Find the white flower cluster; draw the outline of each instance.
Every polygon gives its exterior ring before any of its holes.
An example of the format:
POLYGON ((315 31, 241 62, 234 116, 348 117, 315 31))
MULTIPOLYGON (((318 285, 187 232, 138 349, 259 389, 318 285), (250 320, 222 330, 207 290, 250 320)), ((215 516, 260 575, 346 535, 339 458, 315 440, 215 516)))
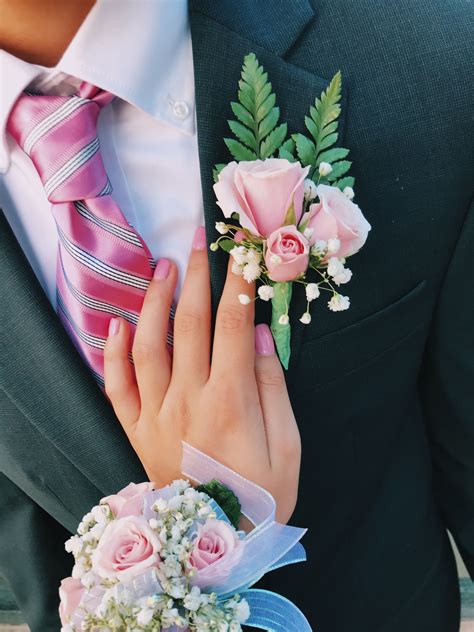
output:
POLYGON ((251 616, 247 602, 238 595, 226 600, 220 600, 215 593, 205 593, 191 581, 196 571, 190 562, 199 526, 217 518, 214 507, 208 495, 194 489, 187 481, 177 480, 162 493, 156 491, 156 499, 151 498, 151 508, 140 518, 154 534, 152 538, 159 541, 159 563, 153 567, 154 586, 160 585, 161 590, 156 594, 144 594, 142 589, 137 590, 129 580, 122 582, 119 578, 105 579, 94 572, 94 553, 107 526, 118 520, 107 503, 96 506, 82 520, 75 535, 66 542, 65 549, 74 555, 75 562, 73 578, 80 581, 86 592, 94 590, 93 603, 99 594, 100 604, 95 603, 93 612, 87 606, 89 599, 85 599, 80 624, 75 624, 72 619, 62 627, 61 632, 107 632, 113 630, 140 632, 154 632, 174 626, 199 632, 241 632, 241 625, 251 616))
POLYGON ((243 276, 248 283, 251 283, 260 277, 262 273, 261 263, 262 259, 262 255, 260 251, 254 248, 248 248, 243 245, 237 245, 229 252, 233 259, 233 263, 232 270, 235 274, 243 276))
POLYGON ((84 586, 89 589, 99 582, 99 578, 93 573, 91 557, 108 523, 112 521, 114 517, 110 509, 107 505, 99 505, 94 507, 91 511, 84 516, 77 529, 77 534, 72 536, 66 541, 65 546, 66 551, 73 554, 75 560, 75 564, 72 571, 72 578, 79 579, 84 586))

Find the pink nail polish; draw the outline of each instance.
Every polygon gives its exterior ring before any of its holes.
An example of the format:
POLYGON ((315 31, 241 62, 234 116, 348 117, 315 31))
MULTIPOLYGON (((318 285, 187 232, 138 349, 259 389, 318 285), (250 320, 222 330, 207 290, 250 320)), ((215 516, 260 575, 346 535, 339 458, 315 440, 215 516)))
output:
POLYGON ((260 324, 255 327, 255 349, 257 354, 263 356, 269 356, 275 354, 275 347, 273 337, 270 329, 268 325, 264 324, 260 324))
POLYGON ((158 261, 154 274, 154 278, 158 280, 163 280, 167 278, 170 270, 170 262, 167 258, 163 258, 158 261))
POLYGON ((117 334, 119 332, 120 326, 120 320, 117 318, 112 318, 109 323, 109 336, 113 336, 117 334))
POLYGON ((194 250, 202 250, 206 249, 206 237, 205 230, 204 226, 200 226, 196 231, 194 237, 192 246, 194 250))

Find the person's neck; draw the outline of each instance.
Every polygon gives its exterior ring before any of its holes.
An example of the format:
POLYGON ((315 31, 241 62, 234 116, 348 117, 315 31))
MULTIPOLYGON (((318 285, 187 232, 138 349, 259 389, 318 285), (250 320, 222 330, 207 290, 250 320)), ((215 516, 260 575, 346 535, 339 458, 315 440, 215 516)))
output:
POLYGON ((96 0, 69 0, 65 1, 51 0, 0 0, 0 47, 12 54, 28 62, 50 67, 56 65, 96 0))

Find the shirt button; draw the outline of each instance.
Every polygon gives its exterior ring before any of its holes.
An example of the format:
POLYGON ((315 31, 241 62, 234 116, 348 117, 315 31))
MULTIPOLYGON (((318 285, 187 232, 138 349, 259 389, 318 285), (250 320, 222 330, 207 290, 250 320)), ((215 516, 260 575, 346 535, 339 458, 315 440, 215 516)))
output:
POLYGON ((190 109, 187 103, 183 101, 176 101, 173 105, 173 112, 176 117, 177 118, 182 120, 186 119, 189 115, 190 113, 190 109))

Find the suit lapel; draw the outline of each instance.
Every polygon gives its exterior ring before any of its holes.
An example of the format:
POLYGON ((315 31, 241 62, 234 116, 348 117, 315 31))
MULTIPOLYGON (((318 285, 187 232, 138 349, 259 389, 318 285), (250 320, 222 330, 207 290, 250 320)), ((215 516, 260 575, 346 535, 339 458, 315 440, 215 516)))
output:
MULTIPOLYGON (((110 493, 131 480, 143 480, 144 474, 140 464, 124 435, 110 405, 95 383, 59 321, 21 250, 0 209, 0 290, 2 299, 0 340, 1 358, 0 386, 25 417, 103 493, 110 493)), ((32 451, 32 461, 36 457, 32 451)))
MULTIPOLYGON (((237 85, 244 56, 250 52, 254 52, 269 74, 281 113, 281 119, 288 122, 290 133, 304 130, 304 117, 313 101, 328 86, 330 78, 323 78, 293 65, 283 59, 311 20, 315 19, 314 12, 307 0, 280 0, 267 3, 257 3, 252 0, 240 1, 237 9, 234 0, 222 0, 218 3, 205 0, 195 0, 191 5, 190 17, 193 48, 196 95, 197 120, 202 188, 207 235, 209 243, 216 239, 215 222, 222 219, 221 211, 216 204, 213 189, 212 169, 215 164, 229 162, 231 158, 222 139, 231 133, 226 120, 233 117, 229 103, 236 99, 237 85)), ((225 278, 228 256, 222 251, 210 254, 212 296, 214 312, 218 304, 225 278)), ((298 319, 305 310, 304 292, 295 292, 291 307, 292 327, 292 361, 296 361, 304 330, 298 319)), ((257 301, 257 322, 270 322, 269 304, 257 301)), ((344 87, 343 92, 339 143, 343 137, 345 105, 347 93, 344 87)))

